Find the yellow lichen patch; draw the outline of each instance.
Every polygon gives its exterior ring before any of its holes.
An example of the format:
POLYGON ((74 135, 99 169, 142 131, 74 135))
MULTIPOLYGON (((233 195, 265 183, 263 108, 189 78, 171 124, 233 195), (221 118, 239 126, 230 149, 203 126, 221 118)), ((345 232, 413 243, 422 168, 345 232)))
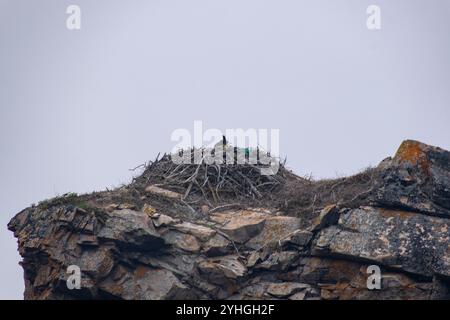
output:
POLYGON ((420 166, 424 172, 428 172, 429 167, 429 163, 428 158, 426 152, 422 148, 423 145, 419 142, 411 140, 405 140, 401 145, 397 151, 395 157, 396 160, 400 162, 408 162, 415 166, 420 166))
POLYGON ((156 213, 156 209, 152 206, 148 204, 144 204, 143 208, 141 210, 149 216, 151 217, 152 216, 156 213))

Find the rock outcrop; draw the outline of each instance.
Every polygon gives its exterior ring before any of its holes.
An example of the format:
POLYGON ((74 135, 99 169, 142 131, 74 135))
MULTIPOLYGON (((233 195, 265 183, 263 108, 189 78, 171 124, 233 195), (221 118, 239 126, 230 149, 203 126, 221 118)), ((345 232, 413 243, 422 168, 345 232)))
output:
MULTIPOLYGON (((26 299, 285 299, 298 300, 321 299, 450 299, 450 152, 414 141, 405 141, 394 157, 383 160, 373 171, 373 178, 367 190, 354 190, 350 200, 326 203, 314 202, 307 214, 286 212, 278 205, 234 205, 233 201, 213 207, 208 199, 196 207, 179 193, 150 184, 140 189, 132 185, 115 190, 81 197, 68 195, 27 208, 15 216, 8 225, 18 240, 24 274, 26 299), (81 272, 81 289, 68 289, 68 266, 78 266, 81 272), (373 275, 367 267, 377 265, 381 272, 381 288, 370 289, 368 283, 373 275)), ((281 192, 277 197, 284 200, 281 192)))

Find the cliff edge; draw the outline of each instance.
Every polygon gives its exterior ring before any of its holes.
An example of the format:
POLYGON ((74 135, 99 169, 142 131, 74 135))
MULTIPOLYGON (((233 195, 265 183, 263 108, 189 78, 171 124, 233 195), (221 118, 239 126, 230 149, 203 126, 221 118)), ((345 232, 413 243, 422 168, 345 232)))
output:
POLYGON ((282 166, 276 175, 265 177, 258 175, 254 166, 236 166, 232 169, 211 165, 176 165, 166 156, 151 162, 140 176, 127 185, 113 190, 84 195, 68 194, 25 209, 16 215, 7 226, 17 238, 24 271, 25 299, 350 299, 449 299, 450 292, 450 152, 412 140, 402 143, 394 157, 385 159, 376 167, 347 178, 317 181, 297 176, 282 166), (81 289, 68 289, 68 266, 78 266, 81 272, 81 289), (380 268, 381 281, 380 288, 367 288, 374 265, 380 268))

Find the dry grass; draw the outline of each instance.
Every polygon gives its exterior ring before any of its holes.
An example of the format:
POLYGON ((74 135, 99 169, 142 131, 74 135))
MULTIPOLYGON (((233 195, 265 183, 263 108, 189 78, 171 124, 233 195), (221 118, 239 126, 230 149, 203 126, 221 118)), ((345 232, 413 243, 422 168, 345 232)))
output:
POLYGON ((164 188, 181 193, 188 202, 199 206, 205 203, 212 207, 232 203, 239 203, 245 206, 253 206, 257 205, 272 208, 280 209, 291 215, 313 215, 327 205, 334 204, 350 207, 355 207, 365 203, 375 189, 378 173, 377 168, 369 168, 355 175, 336 179, 314 180, 310 178, 299 177, 286 168, 283 162, 277 174, 272 176, 264 176, 260 174, 258 166, 250 165, 227 165, 187 164, 177 165, 170 161, 170 156, 166 155, 148 165, 141 176, 137 177, 131 185, 140 191, 150 184, 157 184, 164 188))
POLYGON ((268 176, 261 175, 259 170, 262 166, 246 164, 221 165, 195 164, 184 164, 178 165, 172 162, 169 155, 164 155, 144 167, 143 173, 137 177, 128 185, 112 190, 77 196, 73 195, 57 198, 41 203, 41 207, 45 209, 62 204, 68 204, 101 210, 111 204, 130 204, 138 210, 148 201, 155 207, 165 212, 170 212, 174 215, 189 215, 197 218, 201 213, 202 206, 206 205, 211 209, 235 207, 240 208, 262 206, 268 208, 282 211, 287 215, 303 217, 307 219, 314 218, 322 208, 330 204, 337 204, 343 207, 356 207, 368 203, 370 197, 375 191, 380 171, 376 168, 369 168, 355 175, 336 179, 316 180, 297 176, 285 167, 283 162, 276 175, 268 176), (180 193, 184 197, 179 201, 145 193, 145 188, 150 185, 157 185, 163 188, 180 193))

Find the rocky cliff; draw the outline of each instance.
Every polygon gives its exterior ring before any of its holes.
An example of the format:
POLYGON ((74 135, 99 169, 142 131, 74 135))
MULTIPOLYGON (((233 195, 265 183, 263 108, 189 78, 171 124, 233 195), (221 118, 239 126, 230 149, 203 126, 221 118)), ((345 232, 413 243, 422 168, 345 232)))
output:
MULTIPOLYGON (((258 181, 251 174, 230 176, 216 168, 206 168, 200 185, 193 174, 180 183, 174 183, 173 177, 187 171, 189 166, 168 168, 168 161, 157 160, 146 167, 145 172, 130 184, 114 190, 84 195, 68 194, 30 207, 17 214, 7 226, 17 238, 24 274, 26 299, 305 299, 448 299, 450 288, 450 152, 414 141, 404 141, 394 157, 385 159, 377 166, 352 177, 322 181, 297 177, 284 168, 270 181, 258 181), (81 288, 69 290, 67 286, 67 267, 77 265, 81 271, 81 288), (372 265, 380 266, 381 288, 369 290, 367 284, 372 265), (232 181, 243 175, 240 192, 233 193, 232 181), (230 189, 220 189, 228 181, 230 189), (215 185, 209 184, 216 177, 215 185)), ((198 174, 200 166, 194 165, 192 170, 198 174)))

